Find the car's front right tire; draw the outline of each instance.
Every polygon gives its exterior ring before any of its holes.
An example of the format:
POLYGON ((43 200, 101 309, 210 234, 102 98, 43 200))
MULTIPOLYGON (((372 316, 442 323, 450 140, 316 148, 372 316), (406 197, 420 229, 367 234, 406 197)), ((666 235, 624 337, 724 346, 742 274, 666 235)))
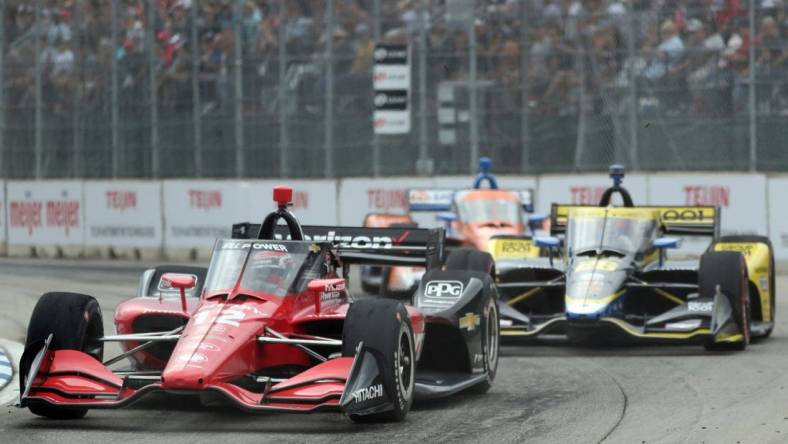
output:
MULTIPOLYGON (((80 293, 52 292, 42 295, 35 307, 27 330, 26 348, 42 342, 53 335, 49 350, 76 350, 86 353, 101 362, 103 358, 103 344, 100 340, 103 336, 103 322, 100 307, 95 298, 80 293)), ((74 408, 63 408, 41 403, 29 404, 29 410, 36 415, 52 419, 79 419, 87 414, 88 409, 74 408)), ((23 385, 30 371, 30 362, 20 362, 20 374, 23 385)))

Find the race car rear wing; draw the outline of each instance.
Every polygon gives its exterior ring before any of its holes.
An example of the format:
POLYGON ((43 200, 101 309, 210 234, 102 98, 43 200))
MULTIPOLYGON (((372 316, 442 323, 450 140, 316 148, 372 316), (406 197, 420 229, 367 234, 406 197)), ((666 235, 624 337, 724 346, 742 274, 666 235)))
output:
MULTIPOLYGON (((614 212, 618 209, 632 213, 637 213, 637 210, 643 210, 643 217, 651 217, 650 212, 656 212, 656 217, 664 228, 666 234, 697 236, 707 236, 718 237, 720 230, 720 219, 721 213, 719 207, 709 206, 700 206, 696 207, 686 206, 638 206, 634 207, 614 207, 614 212)), ((551 234, 561 234, 565 233, 570 210, 578 208, 597 208, 601 211, 605 211, 604 207, 585 205, 571 205, 553 204, 551 211, 551 234)))
MULTIPOLYGON (((408 192, 408 202, 410 211, 415 212, 447 212, 452 210, 452 200, 456 192, 463 190, 441 189, 410 189, 408 192)), ((526 212, 533 213, 533 189, 512 190, 496 189, 499 191, 514 191, 519 197, 521 204, 526 212)))
MULTIPOLYGON (((445 233, 443 228, 426 229, 409 227, 374 228, 362 227, 319 226, 301 225, 305 239, 317 242, 329 242, 334 244, 343 262, 351 264, 386 265, 403 265, 424 266, 429 269, 441 267, 444 259, 445 233)), ((245 222, 232 225, 232 239, 257 239, 261 225, 245 222)), ((280 225, 275 228, 275 238, 280 239, 289 239, 288 226, 280 225)))

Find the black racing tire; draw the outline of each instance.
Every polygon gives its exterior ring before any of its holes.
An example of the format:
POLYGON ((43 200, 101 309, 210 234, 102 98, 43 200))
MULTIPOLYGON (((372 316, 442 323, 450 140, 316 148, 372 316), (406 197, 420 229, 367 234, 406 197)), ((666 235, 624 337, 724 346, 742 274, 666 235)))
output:
POLYGON ((722 236, 715 242, 720 243, 726 242, 759 243, 767 244, 769 251, 769 281, 768 283, 771 294, 770 295, 770 319, 771 325, 760 338, 768 338, 771 334, 776 323, 776 292, 775 265, 774 252, 771 241, 768 237, 756 235, 731 235, 727 236, 722 236))
POLYGON ((494 260, 490 254, 472 248, 464 247, 449 252, 445 262, 444 270, 463 270, 478 271, 494 275, 494 260))
MULTIPOLYGON (((33 311, 27 332, 26 347, 45 340, 52 334, 53 338, 49 350, 79 350, 101 362, 103 358, 104 345, 99 339, 104 336, 102 313, 96 299, 90 296, 78 293, 50 292, 41 296, 33 311)), ((33 414, 52 419, 78 419, 87 415, 88 409, 59 408, 45 404, 32 404, 28 407, 33 414)), ((23 381, 29 372, 30 362, 20 363, 20 371, 23 381)))
POLYGON ((355 355, 357 345, 361 343, 381 360, 381 376, 386 391, 392 398, 393 410, 366 415, 349 415, 354 422, 399 422, 404 420, 412 405, 415 389, 415 374, 416 362, 414 333, 407 311, 402 303, 393 300, 379 299, 366 299, 353 302, 349 309, 343 326, 342 347, 342 356, 351 357, 355 355))
POLYGON ((468 393, 475 394, 483 394, 488 392, 492 387, 497 371, 499 358, 500 336, 500 319, 497 298, 491 296, 488 300, 482 323, 482 327, 485 334, 481 335, 482 341, 484 365, 484 370, 487 375, 486 380, 468 389, 468 393))
POLYGON ((389 284, 394 267, 383 267, 382 273, 381 284, 378 290, 378 294, 381 298, 394 300, 403 302, 404 303, 410 303, 412 299, 413 294, 416 290, 416 288, 405 290, 394 290, 389 288, 389 284))
POLYGON ((704 298, 714 298, 717 285, 728 299, 733 311, 733 315, 743 334, 744 340, 731 343, 715 343, 710 341, 705 344, 706 350, 745 350, 750 341, 750 324, 751 320, 749 294, 749 284, 745 259, 741 253, 732 251, 715 251, 705 253, 701 258, 698 276, 699 280, 699 295, 704 298))
MULTIPOLYGON (((362 278, 360 279, 361 287, 362 291, 366 294, 370 295, 374 295, 379 294, 381 285, 377 284, 371 284, 363 279, 364 272, 362 270, 362 278)), ((368 266, 366 265, 361 267, 369 268, 367 272, 371 274, 375 271, 382 276, 384 268, 379 266, 368 266)))

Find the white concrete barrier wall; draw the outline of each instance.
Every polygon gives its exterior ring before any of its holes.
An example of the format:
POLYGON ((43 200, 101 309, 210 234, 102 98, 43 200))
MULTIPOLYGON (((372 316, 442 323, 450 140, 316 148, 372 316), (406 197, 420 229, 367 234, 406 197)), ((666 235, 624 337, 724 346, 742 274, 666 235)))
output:
POLYGON ((85 225, 85 247, 115 248, 120 247, 155 249, 162 247, 163 233, 161 190, 162 186, 160 182, 142 181, 86 181, 84 185, 85 225))
POLYGON ((6 212, 8 216, 8 247, 23 246, 35 246, 48 247, 53 246, 78 248, 84 246, 84 208, 83 181, 47 181, 41 182, 19 181, 8 181, 6 187, 6 212))
POLYGON ((767 190, 768 198, 768 214, 766 218, 769 223, 769 236, 772 242, 775 252, 776 257, 781 260, 788 260, 788 198, 788 176, 776 176, 768 178, 768 186, 767 190))
MULTIPOLYGON (((277 184, 286 183, 295 189, 293 209, 305 224, 360 225, 365 215, 371 212, 407 213, 407 189, 419 187, 442 188, 469 187, 474 179, 468 175, 443 177, 355 178, 339 180, 246 180, 84 181, 5 181, 0 198, 0 242, 8 246, 11 253, 27 251, 23 247, 60 248, 72 253, 95 247, 115 247, 210 251, 215 237, 229 236, 231 224, 240 221, 258 222, 275 206, 271 201, 271 190, 277 184)), ((788 212, 783 199, 788 189, 788 176, 753 174, 633 174, 626 177, 624 184, 637 204, 664 205, 719 205, 722 209, 722 233, 727 234, 768 234, 772 239, 778 259, 788 259, 788 212)), ((499 187, 511 189, 534 188, 537 212, 548 213, 552 202, 583 204, 594 204, 610 183, 609 177, 603 173, 578 175, 498 176, 499 187)), ((436 225, 434 214, 417 216, 421 224, 436 225)), ((706 244, 705 240, 689 241, 691 249, 701 251, 706 244)))

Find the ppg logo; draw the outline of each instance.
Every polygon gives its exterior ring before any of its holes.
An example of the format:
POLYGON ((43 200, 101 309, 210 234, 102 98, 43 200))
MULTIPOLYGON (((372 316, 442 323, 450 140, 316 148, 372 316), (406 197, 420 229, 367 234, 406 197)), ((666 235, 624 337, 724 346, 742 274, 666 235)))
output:
POLYGON ((431 281, 427 283, 425 290, 425 296, 430 297, 435 297, 439 298, 444 297, 459 297, 462 293, 464 287, 462 282, 458 281, 431 281))

